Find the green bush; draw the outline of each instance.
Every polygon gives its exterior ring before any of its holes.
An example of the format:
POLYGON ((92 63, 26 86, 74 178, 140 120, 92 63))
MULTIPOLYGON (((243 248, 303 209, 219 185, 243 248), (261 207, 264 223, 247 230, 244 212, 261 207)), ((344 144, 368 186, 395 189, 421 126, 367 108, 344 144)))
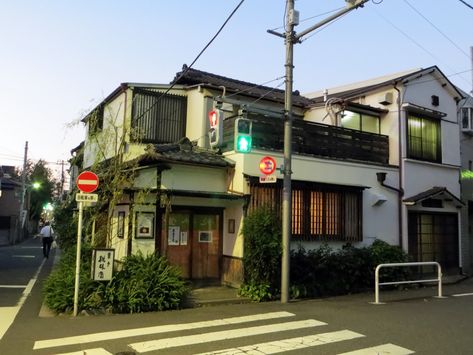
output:
MULTIPOLYGON (((76 263, 76 248, 69 248, 62 253, 60 262, 53 270, 45 282, 43 287, 43 291, 46 305, 56 313, 69 312, 73 311, 74 301, 76 263)), ((91 255, 92 251, 89 245, 82 245, 81 254, 81 262, 79 282, 80 282, 78 304, 78 309, 87 309, 91 307, 88 303, 90 294, 94 292, 97 287, 100 287, 100 283, 94 281, 90 278, 91 262, 91 255)))
MULTIPOLYGON (((111 281, 107 283, 92 280, 90 276, 92 248, 86 245, 81 251, 81 265, 78 310, 108 310, 121 313, 141 312, 180 308, 189 292, 189 288, 181 277, 178 269, 169 265, 164 257, 153 255, 137 255, 126 258, 121 271, 115 273, 111 281)), ((75 251, 71 247, 63 254, 60 262, 55 268, 45 282, 43 289, 46 305, 56 313, 71 312, 73 308, 75 281, 75 251)))
MULTIPOLYGON (((316 297, 354 293, 373 287, 374 283, 374 271, 377 265, 383 263, 393 263, 406 262, 409 258, 398 246, 392 246, 385 242, 377 240, 369 247, 356 248, 348 244, 339 249, 334 251, 325 244, 317 249, 308 251, 301 249, 291 253, 291 296, 295 298, 302 297, 316 297)), ((405 269, 384 269, 380 276, 384 281, 397 280, 404 280, 408 277, 408 273, 405 269)))
POLYGON ((244 277, 244 282, 240 290, 240 294, 251 298, 258 301, 270 299, 279 292, 280 279, 281 245, 281 224, 276 214, 269 208, 263 207, 255 210, 245 218, 242 230, 244 238, 244 255, 243 259, 244 277))
POLYGON ((182 304, 189 292, 189 288, 185 281, 181 278, 181 274, 179 269, 168 264, 167 260, 163 256, 148 255, 144 256, 140 254, 126 258, 122 270, 118 272, 107 286, 105 292, 105 304, 112 309, 113 312, 126 313, 144 312, 179 308, 182 304))

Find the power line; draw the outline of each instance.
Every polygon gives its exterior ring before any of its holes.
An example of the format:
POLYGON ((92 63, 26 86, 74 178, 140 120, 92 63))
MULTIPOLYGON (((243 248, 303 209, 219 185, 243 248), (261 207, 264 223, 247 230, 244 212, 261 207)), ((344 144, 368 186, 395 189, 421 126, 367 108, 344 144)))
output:
MULTIPOLYGON (((428 54, 437 61, 443 63, 447 66, 448 66, 451 71, 456 71, 451 67, 447 64, 447 63, 436 56, 431 52, 414 39, 399 27, 395 25, 395 24, 375 9, 373 7, 373 11, 379 16, 387 22, 394 28, 408 39, 417 46, 428 54)), ((461 76, 460 77, 461 79, 469 83, 466 79, 461 76)))
POLYGON ((426 21, 436 30, 446 39, 460 51, 468 58, 469 58, 469 54, 466 52, 451 39, 434 24, 412 5, 408 0, 404 0, 405 3, 414 11, 426 21))
MULTIPOLYGON (((298 22, 301 23, 302 23, 318 17, 319 17, 336 12, 344 8, 345 7, 339 7, 339 8, 325 12, 321 14, 311 16, 303 19, 298 22)), ((280 26, 276 28, 272 29, 272 31, 276 31, 281 29, 285 29, 285 24, 283 26, 280 26)), ((284 24, 285 22, 286 13, 286 9, 285 11, 283 21, 284 24)))
POLYGON ((471 9, 473 9, 473 6, 462 0, 459 0, 459 1, 471 9))
POLYGON ((216 33, 200 52, 192 62, 191 64, 184 69, 177 79, 175 79, 169 88, 157 98, 155 102, 145 111, 138 117, 136 119, 138 120, 151 110, 151 109, 158 104, 162 97, 169 93, 169 92, 185 74, 186 74, 205 51, 217 37, 245 0, 241 0, 240 2, 230 14, 224 22, 216 33))

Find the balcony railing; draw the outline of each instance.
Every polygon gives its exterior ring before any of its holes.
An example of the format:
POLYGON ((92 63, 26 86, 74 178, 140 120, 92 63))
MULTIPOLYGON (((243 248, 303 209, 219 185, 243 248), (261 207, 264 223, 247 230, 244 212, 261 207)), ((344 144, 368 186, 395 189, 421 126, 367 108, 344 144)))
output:
MULTIPOLYGON (((389 136, 376 134, 313 122, 298 120, 293 120, 292 145, 294 154, 310 155, 335 159, 368 162, 382 164, 389 164, 389 136)), ((280 119, 262 116, 252 116, 253 125, 252 129, 253 149, 276 151, 283 151, 284 145, 284 122, 280 119)), ((233 150, 234 130, 235 117, 224 120, 224 128, 223 151, 233 150)))

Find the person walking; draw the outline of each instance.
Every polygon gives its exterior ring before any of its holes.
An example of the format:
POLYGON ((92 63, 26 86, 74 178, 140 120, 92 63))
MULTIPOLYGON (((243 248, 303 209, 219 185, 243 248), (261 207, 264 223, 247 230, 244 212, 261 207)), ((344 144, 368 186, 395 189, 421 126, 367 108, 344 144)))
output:
POLYGON ((49 221, 46 221, 44 225, 41 229, 40 233, 39 233, 42 239, 43 248, 43 252, 44 258, 48 258, 53 240, 54 232, 52 227, 51 226, 49 221))

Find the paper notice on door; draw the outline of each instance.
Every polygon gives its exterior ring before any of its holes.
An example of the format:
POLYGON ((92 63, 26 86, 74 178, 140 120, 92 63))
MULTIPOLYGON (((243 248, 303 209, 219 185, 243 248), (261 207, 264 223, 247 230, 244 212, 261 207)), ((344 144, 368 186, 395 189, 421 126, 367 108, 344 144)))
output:
POLYGON ((188 233, 186 230, 185 232, 181 232, 180 235, 180 245, 187 245, 188 237, 188 233))
POLYGON ((180 227, 178 226, 169 226, 168 231, 168 245, 179 245, 180 227))

